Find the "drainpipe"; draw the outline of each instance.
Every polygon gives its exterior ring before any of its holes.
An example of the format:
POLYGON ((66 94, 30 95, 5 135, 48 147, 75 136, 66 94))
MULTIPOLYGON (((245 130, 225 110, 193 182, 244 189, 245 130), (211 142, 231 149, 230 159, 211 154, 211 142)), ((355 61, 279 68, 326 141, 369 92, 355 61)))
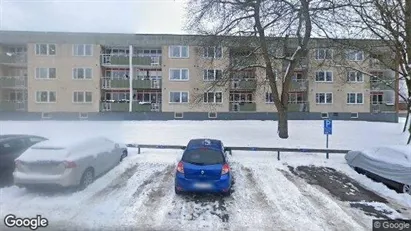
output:
POLYGON ((132 112, 133 98, 133 61, 133 46, 131 45, 129 45, 129 96, 129 112, 132 112))

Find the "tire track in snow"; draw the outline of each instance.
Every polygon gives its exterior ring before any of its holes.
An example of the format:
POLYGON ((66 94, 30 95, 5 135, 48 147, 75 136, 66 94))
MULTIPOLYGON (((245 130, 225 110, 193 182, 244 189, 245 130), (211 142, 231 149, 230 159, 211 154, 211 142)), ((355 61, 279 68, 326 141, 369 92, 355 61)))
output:
POLYGON ((336 227, 333 223, 329 224, 327 218, 330 217, 334 220, 338 220, 337 223, 344 223, 352 224, 348 230, 365 230, 357 222, 340 207, 338 203, 325 194, 307 184, 303 184, 299 187, 287 178, 274 166, 267 164, 258 164, 258 171, 252 169, 253 173, 256 177, 257 184, 261 187, 266 194, 268 199, 275 209, 276 213, 276 219, 281 220, 283 224, 288 225, 287 230, 298 230, 311 231, 328 230, 347 230, 347 227, 336 227), (300 187, 306 190, 300 191, 300 187), (314 197, 315 200, 309 199, 314 197))
MULTIPOLYGON (((318 207, 320 211, 328 211, 322 214, 323 219, 326 224, 333 230, 339 230, 343 231, 348 230, 368 230, 371 228, 366 225, 359 218, 357 221, 357 217, 347 213, 348 208, 339 207, 340 209, 349 215, 353 220, 341 219, 340 220, 341 216, 333 214, 334 209, 329 207, 329 203, 325 202, 323 198, 330 198, 332 197, 324 194, 312 193, 312 190, 318 191, 313 187, 309 186, 304 180, 293 175, 289 172, 282 169, 278 169, 285 177, 297 187, 300 191, 314 206, 318 207)), ((336 202, 338 205, 339 203, 337 200, 336 202)))
MULTIPOLYGON (((158 175, 155 182, 151 181, 156 185, 151 188, 142 202, 138 210, 143 211, 135 215, 135 219, 136 227, 147 229, 158 228, 157 226, 161 223, 161 219, 164 218, 166 212, 167 212, 164 208, 172 198, 174 193, 173 171, 175 170, 175 165, 169 165, 160 173, 158 175)), ((136 194, 140 195, 142 190, 137 188, 136 194)))
POLYGON ((169 187, 170 196, 167 202, 166 208, 164 210, 160 226, 162 230, 167 229, 178 230, 182 227, 189 230, 231 230, 230 227, 231 223, 230 220, 231 212, 229 208, 233 201, 233 199, 229 197, 224 197, 220 195, 204 194, 196 194, 176 195, 174 191, 174 180, 170 178, 169 187))
POLYGON ((232 195, 235 203, 228 209, 232 210, 233 215, 231 221, 232 230, 272 230, 274 229, 280 231, 282 230, 287 231, 293 230, 287 224, 278 219, 278 212, 272 207, 267 199, 267 196, 258 183, 254 174, 250 169, 239 163, 232 163, 233 169, 233 174, 236 180, 236 186, 235 191, 232 195), (249 214, 255 214, 252 216, 249 214))

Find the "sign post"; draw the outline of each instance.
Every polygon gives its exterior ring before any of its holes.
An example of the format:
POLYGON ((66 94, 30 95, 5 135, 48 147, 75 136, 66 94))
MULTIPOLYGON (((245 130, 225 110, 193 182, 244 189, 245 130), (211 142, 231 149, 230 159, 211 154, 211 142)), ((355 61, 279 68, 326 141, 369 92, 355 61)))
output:
MULTIPOLYGON (((329 135, 332 135, 332 120, 328 119, 327 119, 325 120, 324 121, 324 135, 326 135, 326 147, 328 150, 329 144, 329 135)), ((327 151, 326 156, 326 158, 329 159, 329 154, 327 151)))

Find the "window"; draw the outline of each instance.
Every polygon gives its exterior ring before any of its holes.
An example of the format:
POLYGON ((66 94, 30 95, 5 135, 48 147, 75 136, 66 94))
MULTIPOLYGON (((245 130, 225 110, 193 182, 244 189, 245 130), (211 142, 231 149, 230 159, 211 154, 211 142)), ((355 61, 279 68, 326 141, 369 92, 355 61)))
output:
POLYGON ((329 71, 320 71, 316 72, 316 77, 315 81, 318 82, 333 82, 333 72, 329 71))
POLYGON ((169 57, 172 58, 189 58, 189 47, 187 46, 169 46, 169 57))
POLYGON ((56 92, 54 91, 37 91, 36 94, 36 102, 39 103, 55 103, 56 101, 56 92))
POLYGON ((74 44, 73 47, 73 56, 92 56, 93 54, 93 45, 91 44, 74 44))
POLYGON ((268 92, 266 92, 265 98, 265 102, 268 103, 274 103, 273 94, 268 92))
POLYGON ((347 51, 346 55, 346 59, 350 60, 351 61, 362 61, 364 58, 364 53, 361 51, 354 50, 350 50, 348 51, 347 51))
POLYGON ((73 92, 73 103, 92 103, 92 92, 88 92, 77 91, 73 92))
POLYGON ((176 80, 185 81, 189 80, 189 70, 187 69, 170 69, 169 74, 169 80, 176 80))
POLYGON ((349 71, 347 74, 347 81, 350 82, 363 82, 363 74, 361 72, 357 71, 349 71))
POLYGON ((303 99, 306 97, 304 97, 304 93, 300 92, 292 92, 288 93, 288 103, 291 104, 300 104, 305 102, 307 100, 303 99))
POLYGON ((220 149, 219 151, 212 149, 204 148, 197 148, 195 149, 190 149, 187 151, 185 151, 182 157, 182 161, 193 164, 202 165, 207 165, 220 164, 224 163, 224 156, 222 151, 220 149))
POLYGON ((169 102, 172 103, 188 103, 189 99, 189 92, 170 92, 170 98, 169 102))
POLYGON ((371 101, 373 105, 379 104, 383 104, 383 93, 375 93, 371 95, 371 101))
POLYGON ((359 113, 351 113, 350 118, 358 118, 359 117, 359 113))
POLYGON ((80 112, 79 114, 79 118, 82 119, 87 119, 88 117, 88 113, 86 112, 80 112))
POLYGON ((363 104, 363 93, 347 93, 347 104, 363 104))
POLYGON ((56 79, 56 68, 46 68, 42 67, 40 68, 36 68, 35 78, 38 79, 56 79))
POLYGON ((207 70, 203 70, 203 80, 206 81, 213 81, 218 80, 222 78, 222 70, 217 70, 209 69, 205 69, 207 70))
POLYGON ((229 102, 238 102, 249 103, 253 102, 253 94, 251 93, 230 93, 229 98, 229 102))
POLYGON ((208 114, 208 118, 217 118, 217 113, 215 112, 209 112, 208 114))
POLYGON ((29 143, 30 141, 33 145, 34 144, 45 140, 43 138, 35 137, 30 137, 29 139, 29 143))
POLYGON ((56 45, 54 44, 36 44, 35 47, 35 54, 39 56, 51 56, 56 55, 56 45))
POLYGON ((174 118, 183 118, 184 116, 183 112, 175 112, 174 114, 174 118))
POLYGON ((222 92, 205 92, 203 98, 203 102, 206 103, 222 103, 222 92))
POLYGON ((321 112, 321 118, 325 118, 323 119, 329 118, 329 114, 327 112, 323 112, 322 114, 321 112))
POLYGON ((316 93, 316 103, 319 104, 332 104, 333 100, 333 93, 316 93))
POLYGON ((218 59, 222 58, 222 47, 204 47, 204 51, 203 56, 205 58, 213 58, 218 59))
POLYGON ((324 48, 320 48, 316 50, 316 59, 319 60, 331 60, 333 55, 332 52, 332 51, 333 50, 324 48))
POLYGON ((296 82, 302 82, 306 80, 304 77, 302 72, 295 72, 293 76, 292 75, 292 80, 296 82))
POLYGON ((373 72, 369 73, 373 76, 370 77, 370 82, 380 82, 384 80, 384 73, 380 71, 376 71, 378 72, 373 72))
POLYGON ((92 68, 73 68, 72 78, 75 79, 92 79, 92 68))

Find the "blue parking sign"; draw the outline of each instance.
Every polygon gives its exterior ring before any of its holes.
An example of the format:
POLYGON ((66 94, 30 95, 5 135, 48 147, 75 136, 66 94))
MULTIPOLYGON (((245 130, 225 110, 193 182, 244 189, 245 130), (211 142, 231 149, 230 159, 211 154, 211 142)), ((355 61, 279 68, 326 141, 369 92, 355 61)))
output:
POLYGON ((332 121, 333 120, 327 119, 325 120, 324 121, 324 135, 331 135, 332 133, 332 121))

